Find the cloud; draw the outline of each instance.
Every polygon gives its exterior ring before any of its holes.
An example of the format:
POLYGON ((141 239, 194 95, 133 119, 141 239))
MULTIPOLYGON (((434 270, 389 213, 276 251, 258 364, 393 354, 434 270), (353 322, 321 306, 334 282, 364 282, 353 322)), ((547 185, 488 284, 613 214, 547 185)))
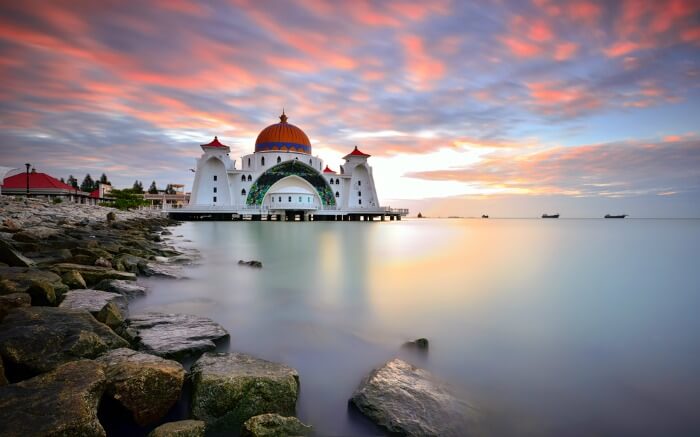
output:
POLYGON ((609 143, 571 147, 557 147, 518 156, 511 153, 496 152, 469 167, 407 173, 407 177, 429 180, 456 181, 517 194, 622 197, 652 194, 667 195, 671 193, 687 192, 700 193, 700 140, 696 137, 674 137, 661 141, 609 143))

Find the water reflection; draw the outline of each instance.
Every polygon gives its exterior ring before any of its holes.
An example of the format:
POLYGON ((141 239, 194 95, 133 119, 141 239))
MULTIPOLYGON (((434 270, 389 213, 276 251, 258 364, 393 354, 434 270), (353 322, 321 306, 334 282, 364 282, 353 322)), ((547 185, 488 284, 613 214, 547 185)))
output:
POLYGON ((188 269, 189 281, 150 280, 154 292, 134 303, 133 311, 151 310, 187 312, 211 317, 231 331, 230 349, 286 363, 300 370, 302 391, 298 406, 299 416, 325 435, 373 435, 378 431, 360 418, 348 415, 347 400, 362 377, 375 365, 398 355, 444 378, 489 414, 492 435, 690 435, 700 431, 700 422, 692 410, 700 401, 700 322, 696 314, 700 303, 700 272, 697 268, 697 249, 700 245, 700 221, 604 220, 426 220, 378 223, 215 223, 188 223, 176 229, 202 251, 202 264, 188 269), (426 357, 399 348, 403 341, 428 336, 432 345, 426 357), (260 270, 236 265, 238 259, 260 259, 265 266, 260 270))

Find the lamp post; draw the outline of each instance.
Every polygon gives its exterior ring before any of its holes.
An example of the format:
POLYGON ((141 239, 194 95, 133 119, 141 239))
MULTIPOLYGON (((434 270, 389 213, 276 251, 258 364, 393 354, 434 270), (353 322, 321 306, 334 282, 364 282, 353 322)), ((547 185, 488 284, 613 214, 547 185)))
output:
POLYGON ((26 196, 29 197, 29 190, 30 172, 29 172, 31 165, 30 163, 25 163, 26 169, 26 196))

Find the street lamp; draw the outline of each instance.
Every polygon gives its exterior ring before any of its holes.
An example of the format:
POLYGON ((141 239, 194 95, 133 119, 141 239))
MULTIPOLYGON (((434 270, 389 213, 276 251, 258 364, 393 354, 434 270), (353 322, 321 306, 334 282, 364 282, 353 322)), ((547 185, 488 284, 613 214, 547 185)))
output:
POLYGON ((31 164, 29 163, 25 163, 26 169, 26 196, 29 197, 29 188, 30 174, 29 169, 30 171, 31 164))

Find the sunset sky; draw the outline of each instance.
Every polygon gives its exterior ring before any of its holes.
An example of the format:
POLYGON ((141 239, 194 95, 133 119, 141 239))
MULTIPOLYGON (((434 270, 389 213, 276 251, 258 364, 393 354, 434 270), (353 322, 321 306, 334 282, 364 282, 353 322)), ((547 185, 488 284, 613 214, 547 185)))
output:
POLYGON ((283 106, 291 122, 307 132, 316 154, 336 170, 354 144, 370 155, 381 202, 437 215, 495 213, 507 216, 536 214, 544 209, 582 216, 619 211, 646 216, 700 216, 700 1, 427 1, 204 1, 166 0, 156 1, 1 1, 0 15, 0 165, 20 167, 26 162, 57 177, 107 174, 117 187, 131 186, 134 181, 191 184, 194 160, 214 135, 231 147, 233 158, 252 152, 258 131, 277 121, 283 106))

